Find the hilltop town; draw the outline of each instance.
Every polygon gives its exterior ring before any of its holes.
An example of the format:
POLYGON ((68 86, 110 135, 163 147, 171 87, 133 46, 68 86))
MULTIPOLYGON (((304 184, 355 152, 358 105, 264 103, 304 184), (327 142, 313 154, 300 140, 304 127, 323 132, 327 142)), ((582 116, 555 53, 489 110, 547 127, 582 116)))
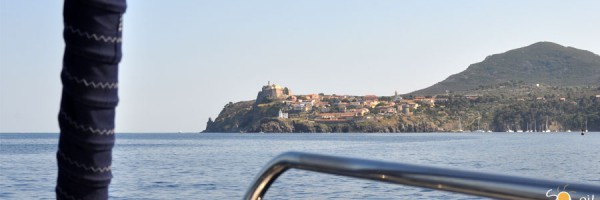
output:
POLYGON ((365 95, 361 96, 352 95, 318 94, 293 95, 291 89, 270 82, 258 92, 256 100, 227 104, 215 120, 209 119, 205 132, 453 132, 474 131, 478 132, 499 131, 531 132, 536 131, 560 131, 579 130, 588 121, 591 129, 599 128, 600 102, 600 88, 590 87, 557 87, 519 83, 504 83, 460 93, 426 96, 400 95, 396 93, 390 96, 365 95))
POLYGON ((548 42, 539 42, 531 45, 488 56, 481 62, 472 64, 465 70, 431 86, 408 94, 399 95, 396 91, 391 96, 362 95, 340 95, 319 93, 302 95, 294 95, 289 88, 268 82, 258 93, 256 100, 227 104, 215 120, 209 119, 205 132, 457 132, 468 131, 485 132, 489 131, 504 132, 546 132, 588 130, 600 131, 600 56, 591 52, 548 42))
POLYGON ((446 98, 441 98, 418 96, 410 100, 406 100, 399 96, 396 91, 394 96, 388 97, 372 95, 359 96, 345 95, 329 95, 323 94, 291 95, 290 90, 275 84, 263 86, 262 92, 260 91, 256 102, 257 104, 273 102, 276 101, 282 104, 278 113, 278 118, 284 119, 293 118, 302 118, 321 123, 332 123, 345 122, 368 119, 401 114, 406 115, 410 115, 412 110, 416 109, 421 105, 431 107, 435 106, 436 102, 441 103, 449 100, 446 98))

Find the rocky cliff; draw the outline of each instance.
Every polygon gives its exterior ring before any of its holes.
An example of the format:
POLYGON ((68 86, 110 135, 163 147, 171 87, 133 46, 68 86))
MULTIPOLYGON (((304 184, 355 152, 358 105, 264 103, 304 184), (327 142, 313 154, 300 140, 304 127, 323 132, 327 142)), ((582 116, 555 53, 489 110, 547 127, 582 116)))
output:
POLYGON ((215 120, 209 119, 206 128, 203 132, 246 133, 255 133, 259 132, 272 133, 345 133, 352 132, 375 133, 410 132, 420 132, 443 131, 426 117, 417 115, 415 116, 400 115, 388 116, 377 116, 367 119, 351 120, 340 122, 316 122, 312 120, 297 118, 287 119, 278 117, 279 110, 285 106, 283 103, 273 102, 262 104, 255 104, 255 101, 244 101, 235 103, 228 103, 223 109, 215 120))

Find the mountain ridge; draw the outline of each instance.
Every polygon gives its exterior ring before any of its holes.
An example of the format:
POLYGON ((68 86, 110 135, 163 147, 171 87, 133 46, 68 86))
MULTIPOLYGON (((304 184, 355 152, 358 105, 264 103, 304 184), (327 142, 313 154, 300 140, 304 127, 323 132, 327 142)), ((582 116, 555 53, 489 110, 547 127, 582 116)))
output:
POLYGON ((550 42, 538 42, 531 45, 488 56, 483 61, 469 65, 468 68, 461 72, 450 76, 444 80, 437 83, 429 87, 408 93, 414 95, 428 95, 443 94, 447 92, 462 92, 474 89, 478 87, 509 82, 523 82, 529 84, 542 84, 558 86, 600 85, 600 56, 592 52, 562 45, 550 42))

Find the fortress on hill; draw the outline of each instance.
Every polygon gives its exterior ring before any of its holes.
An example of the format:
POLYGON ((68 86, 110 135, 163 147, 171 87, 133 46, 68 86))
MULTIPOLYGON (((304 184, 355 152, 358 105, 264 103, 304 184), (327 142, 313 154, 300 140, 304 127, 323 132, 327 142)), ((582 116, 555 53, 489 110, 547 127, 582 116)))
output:
POLYGON ((263 86, 261 91, 259 91, 259 92, 256 99, 256 103, 264 103, 269 102, 275 100, 287 99, 288 97, 292 96, 292 94, 291 90, 286 87, 283 87, 279 85, 275 84, 271 84, 269 80, 267 85, 263 86))

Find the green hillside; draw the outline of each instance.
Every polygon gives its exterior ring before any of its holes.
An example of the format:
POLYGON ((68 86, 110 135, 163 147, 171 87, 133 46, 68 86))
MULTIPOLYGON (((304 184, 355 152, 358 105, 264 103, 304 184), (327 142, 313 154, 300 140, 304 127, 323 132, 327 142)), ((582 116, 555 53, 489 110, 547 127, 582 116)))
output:
POLYGON ((556 86, 573 86, 600 85, 600 56, 591 52, 570 47, 566 47, 550 42, 539 42, 528 46, 508 51, 504 53, 488 56, 484 61, 470 65, 465 71, 452 75, 446 79, 430 87, 410 93, 416 95, 425 95, 444 94, 446 91, 455 92, 467 91, 472 89, 510 82, 520 82, 528 84, 540 84, 556 86))

